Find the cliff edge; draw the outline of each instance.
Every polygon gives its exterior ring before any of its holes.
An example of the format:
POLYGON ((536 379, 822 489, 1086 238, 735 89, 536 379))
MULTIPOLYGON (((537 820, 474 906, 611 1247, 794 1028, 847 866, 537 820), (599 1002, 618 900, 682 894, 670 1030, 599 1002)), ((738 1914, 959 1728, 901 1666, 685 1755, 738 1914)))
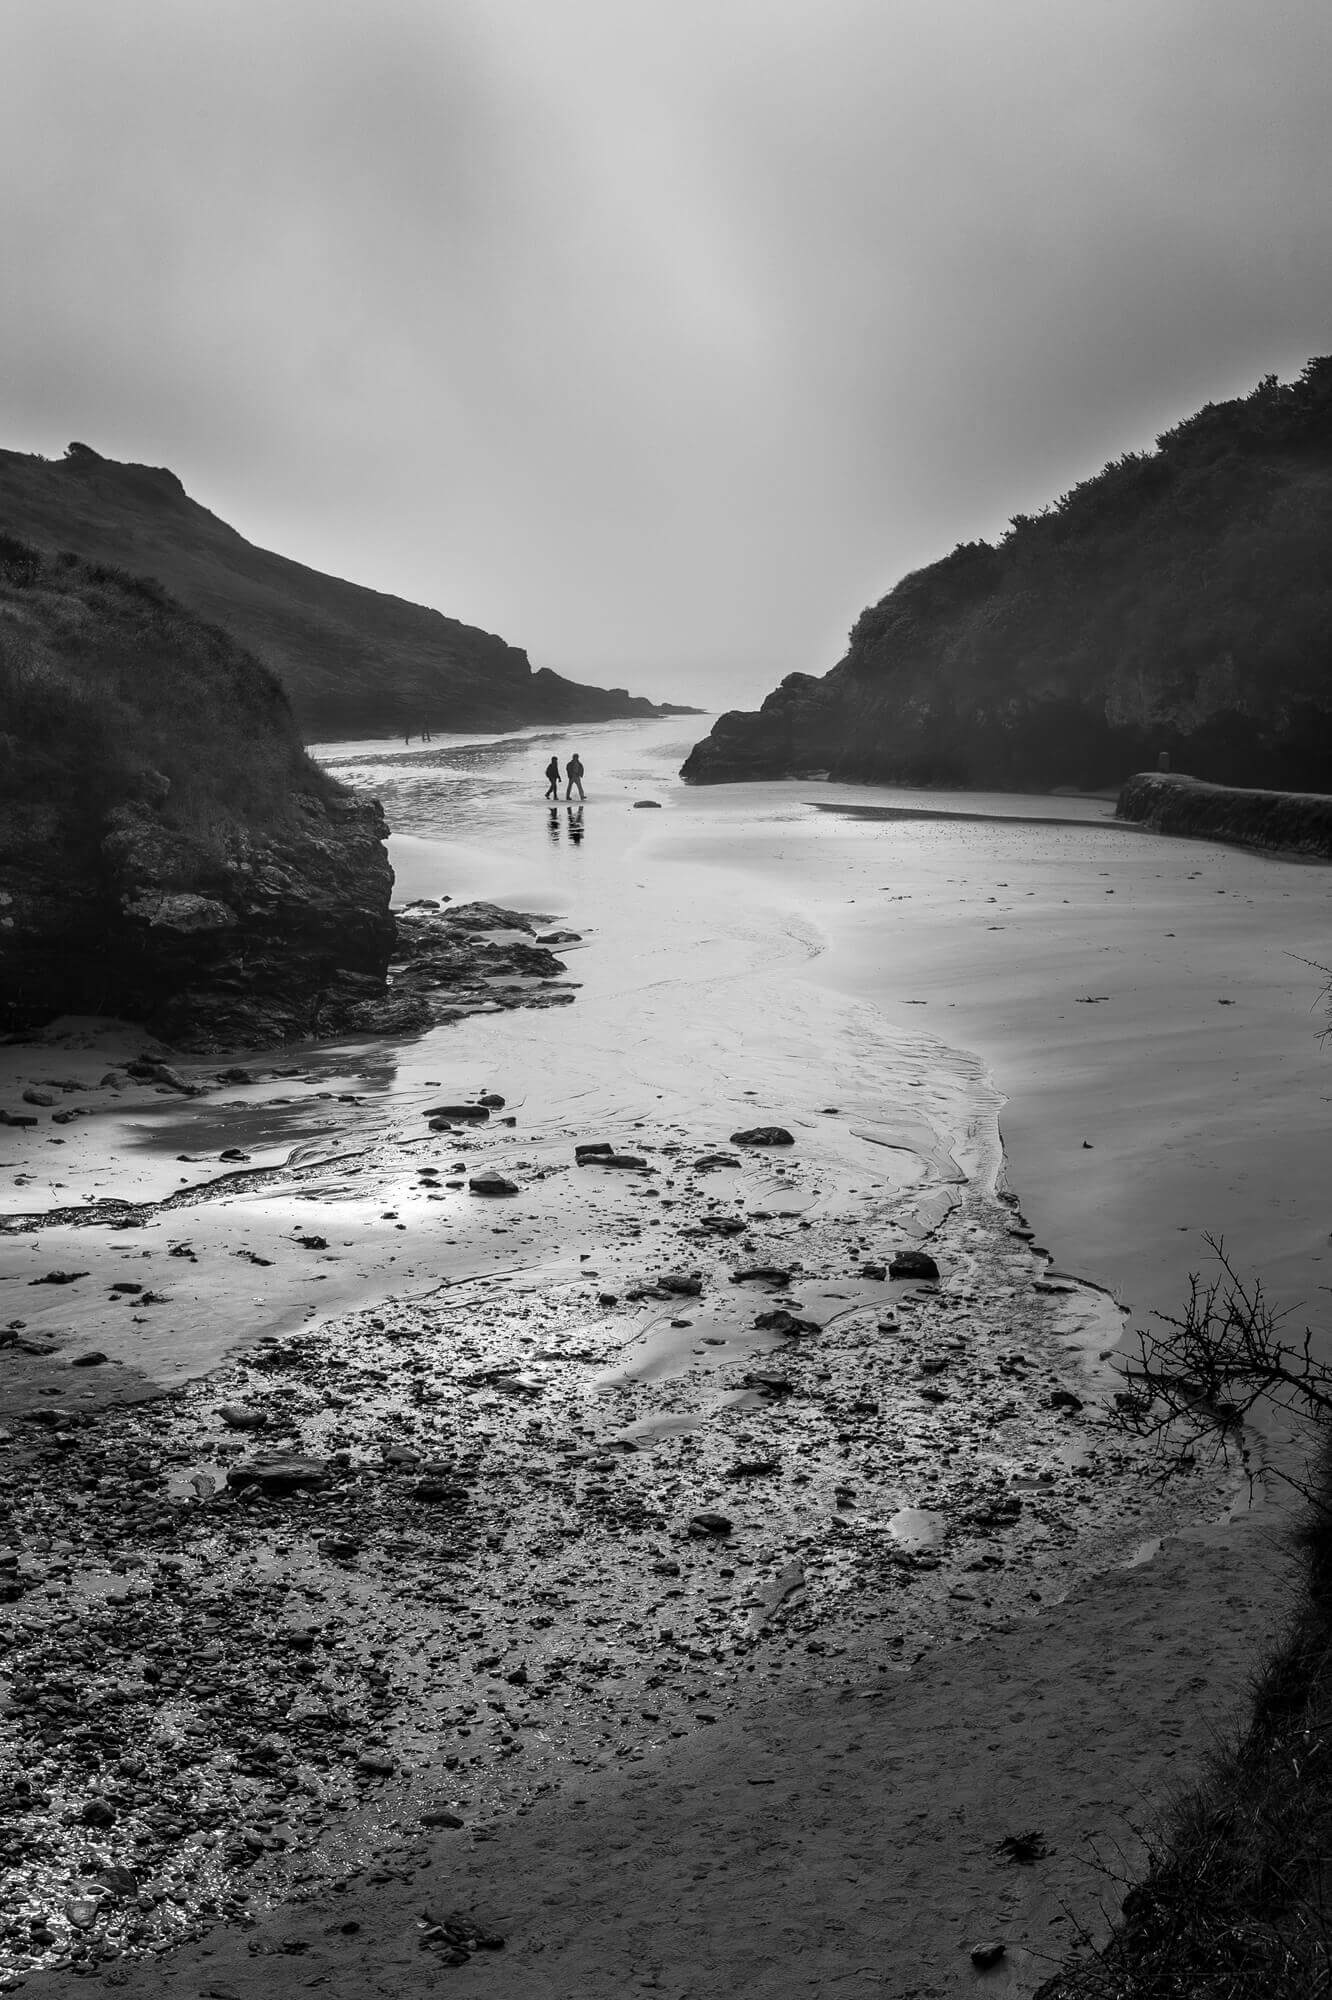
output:
POLYGON ((1153 452, 1127 454, 1035 516, 1016 515, 1000 543, 973 542, 904 579, 855 624, 845 658, 824 677, 790 674, 756 712, 727 712, 690 754, 681 775, 700 783, 821 773, 843 780, 1008 789, 1105 788, 1169 752, 1174 764, 1216 783, 1300 791, 1325 790, 1332 767, 1332 356, 1310 361, 1292 385, 1268 376, 1249 396, 1208 406, 1161 436, 1153 452))
POLYGON ((142 1022, 177 1045, 199 1048, 268 1044, 359 1025, 365 1007, 383 993, 395 929, 389 906, 392 881, 382 809, 331 779, 305 755, 288 700, 275 678, 224 632, 200 622, 153 582, 0 537, 0 1027, 21 1032, 64 1012, 111 1014, 142 1022))
POLYGON ((306 742, 439 731, 505 728, 534 723, 574 723, 681 712, 620 690, 585 686, 545 669, 534 671, 524 650, 432 609, 331 576, 255 546, 190 497, 170 470, 108 460, 85 444, 74 443, 60 461, 0 449, 0 530, 48 552, 62 551, 157 579, 182 605, 221 627, 279 676, 306 742))

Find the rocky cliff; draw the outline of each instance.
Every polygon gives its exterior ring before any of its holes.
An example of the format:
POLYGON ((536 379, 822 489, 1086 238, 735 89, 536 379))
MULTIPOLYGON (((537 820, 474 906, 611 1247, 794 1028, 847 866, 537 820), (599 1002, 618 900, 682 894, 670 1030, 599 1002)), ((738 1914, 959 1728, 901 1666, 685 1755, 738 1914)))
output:
POLYGON ((64 551, 155 578, 182 604, 227 631, 280 677, 306 741, 509 727, 529 723, 588 722, 675 712, 620 689, 599 689, 567 680, 548 669, 533 670, 524 650, 433 610, 332 577, 255 546, 187 495, 179 479, 169 470, 107 460, 85 445, 75 443, 59 461, 0 450, 0 530, 49 552, 64 551))
POLYGON ((182 1047, 213 1047, 274 1042, 356 1025, 383 989, 394 933, 385 824, 379 806, 344 789, 306 758, 286 695, 272 675, 223 632, 202 623, 150 582, 0 537, 0 1026, 21 1031, 63 1012, 107 1013, 141 1021, 182 1047))
POLYGON ((1207 407, 1158 439, 1155 451, 1123 457, 1034 517, 1017 516, 999 544, 971 543, 907 578, 859 618, 843 660, 824 677, 789 675, 756 713, 724 714, 682 767, 687 780, 716 782, 826 771, 837 779, 1000 788, 1106 787, 1169 752, 1174 765, 1221 784, 1315 791, 1332 787, 1332 356, 1310 362, 1293 385, 1269 377, 1248 397, 1207 407))

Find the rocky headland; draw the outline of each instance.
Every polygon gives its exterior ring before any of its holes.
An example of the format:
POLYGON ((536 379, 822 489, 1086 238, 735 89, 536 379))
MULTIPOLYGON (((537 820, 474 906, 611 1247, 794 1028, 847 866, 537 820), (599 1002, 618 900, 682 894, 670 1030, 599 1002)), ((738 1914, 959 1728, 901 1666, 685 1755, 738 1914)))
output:
POLYGON ((111 1016, 143 1024, 177 1050, 252 1048, 353 1031, 411 1031, 480 1008, 570 1000, 562 961, 534 938, 535 920, 525 914, 435 900, 393 917, 386 823, 378 801, 354 793, 306 757, 289 703, 276 678, 224 633, 197 620, 154 582, 0 540, 0 689, 6 726, 0 738, 0 1028, 25 1034, 64 1014, 111 1016))
POLYGON ((511 727, 531 723, 582 723, 681 712, 620 689, 593 688, 531 665, 525 650, 442 613, 312 569, 254 545, 187 494, 179 478, 168 469, 108 460, 87 445, 74 443, 61 460, 0 450, 0 528, 48 553, 63 551, 157 579, 184 607, 220 627, 275 673, 285 689, 306 741, 511 727))
POLYGON ((756 712, 727 712, 687 758, 682 775, 697 784, 819 774, 842 780, 1025 790, 1111 787, 1168 752, 1174 765, 1217 783, 1309 791, 1324 788, 1332 765, 1332 697, 1327 666, 1332 638, 1332 356, 1310 361, 1293 385, 1268 377, 1247 397, 1207 406, 1158 438, 1155 451, 1129 452, 1034 516, 1016 515, 999 543, 971 542, 907 578, 858 618, 844 659, 825 676, 789 674, 756 712))

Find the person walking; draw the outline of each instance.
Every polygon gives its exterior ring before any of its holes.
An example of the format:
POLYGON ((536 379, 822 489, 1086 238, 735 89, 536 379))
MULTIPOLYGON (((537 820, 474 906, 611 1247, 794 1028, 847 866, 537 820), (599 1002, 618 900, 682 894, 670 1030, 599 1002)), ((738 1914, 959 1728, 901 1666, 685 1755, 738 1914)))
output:
POLYGON ((566 768, 567 781, 566 800, 571 799, 576 786, 580 801, 585 797, 582 781, 585 766, 576 750, 568 760, 566 768))
POLYGON ((545 771, 548 782, 545 798, 557 800, 559 796, 558 789, 561 774, 557 756, 553 755, 545 771))

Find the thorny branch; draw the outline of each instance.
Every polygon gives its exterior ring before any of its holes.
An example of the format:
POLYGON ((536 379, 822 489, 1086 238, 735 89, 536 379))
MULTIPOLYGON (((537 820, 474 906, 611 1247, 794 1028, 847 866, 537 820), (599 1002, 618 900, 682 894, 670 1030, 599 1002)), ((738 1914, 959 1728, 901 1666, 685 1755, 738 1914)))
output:
MULTIPOLYGON (((1282 1331, 1289 1313, 1273 1311, 1258 1279, 1242 1279, 1227 1255, 1221 1238, 1204 1237, 1220 1268, 1209 1282, 1191 1273, 1189 1299, 1182 1315, 1154 1314, 1164 1333, 1138 1332, 1138 1353, 1126 1366, 1131 1386, 1115 1395, 1112 1425, 1157 1443, 1163 1454, 1162 1479, 1195 1469, 1200 1460, 1227 1466, 1236 1457, 1248 1464, 1242 1425, 1260 1403, 1280 1409, 1311 1432, 1332 1417, 1332 1366, 1314 1354, 1312 1330, 1290 1339, 1282 1331)), ((1318 1501, 1311 1480, 1280 1473, 1307 1500, 1318 1501)))

